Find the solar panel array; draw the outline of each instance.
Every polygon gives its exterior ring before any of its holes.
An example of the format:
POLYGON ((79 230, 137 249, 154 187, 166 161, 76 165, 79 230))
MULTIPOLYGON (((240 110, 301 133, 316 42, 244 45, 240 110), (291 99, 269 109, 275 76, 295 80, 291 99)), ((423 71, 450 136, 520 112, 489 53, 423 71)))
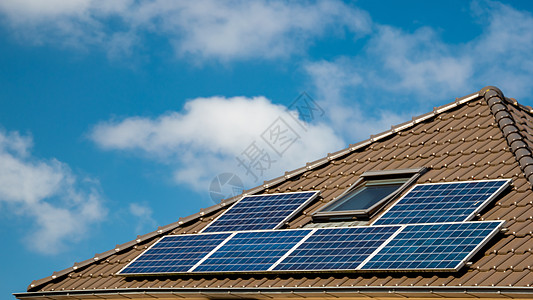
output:
POLYGON ((280 230, 278 231, 243 232, 238 233, 213 254, 197 267, 193 272, 232 272, 255 271, 266 271, 278 260, 307 235, 312 231, 310 230, 280 230))
POLYGON ((168 236, 160 241, 119 272, 121 274, 188 273, 289 271, 330 271, 381 270, 426 270, 445 271, 458 270, 481 247, 498 232, 505 221, 481 221, 473 222, 422 224, 391 226, 377 226, 267 231, 257 231, 233 233, 168 236))
POLYGON ((247 196, 236 203, 222 215, 205 228, 202 232, 218 232, 254 230, 276 229, 283 225, 285 221, 298 212, 318 195, 318 191, 304 192, 251 196, 247 196))
POLYGON ((480 181, 428 184, 417 185, 404 196, 378 219, 372 225, 406 224, 425 223, 454 222, 468 221, 488 203, 493 199, 509 184, 509 180, 480 180, 480 181))
POLYGON ((377 226, 373 227, 328 228, 319 229, 275 267, 274 270, 300 270, 304 271, 319 270, 354 270, 381 245, 398 230, 401 226, 392 226, 382 227, 377 226))
POLYGON ((503 225, 504 221, 487 221, 467 222, 490 201, 509 185, 510 180, 485 180, 481 181, 417 185, 387 211, 371 226, 333 228, 277 230, 285 221, 315 198, 319 192, 304 192, 244 197, 213 222, 201 234, 166 236, 152 246, 118 273, 126 275, 177 273, 192 273, 294 271, 308 272, 325 271, 352 271, 361 270, 384 271, 390 270, 447 271, 457 270, 494 236, 503 225))
POLYGON ((231 235, 230 233, 222 233, 220 234, 182 235, 177 235, 165 236, 124 268, 118 273, 123 274, 141 274, 164 273, 179 273, 186 272, 231 235))
POLYGON ((503 221, 487 221, 485 222, 451 223, 408 225, 383 248, 360 268, 365 270, 457 270, 489 239, 502 227, 503 221))

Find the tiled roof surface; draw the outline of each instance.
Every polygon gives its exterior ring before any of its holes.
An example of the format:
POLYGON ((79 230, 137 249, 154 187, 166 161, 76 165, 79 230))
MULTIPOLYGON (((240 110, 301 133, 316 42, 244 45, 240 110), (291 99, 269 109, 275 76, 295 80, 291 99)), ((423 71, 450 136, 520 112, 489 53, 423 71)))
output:
MULTIPOLYGON (((38 281, 29 287, 29 292, 146 288, 177 289, 269 288, 326 287, 457 287, 465 286, 478 287, 528 287, 533 285, 533 201, 531 185, 528 179, 533 180, 533 160, 530 149, 533 149, 533 116, 530 108, 519 105, 513 99, 507 99, 495 88, 483 88, 478 95, 443 112, 438 112, 423 121, 353 151, 345 151, 345 154, 315 168, 310 168, 263 190, 264 194, 308 190, 321 190, 321 197, 291 221, 286 228, 299 228, 311 222, 310 214, 342 193, 365 171, 429 167, 429 171, 419 178, 418 183, 442 182, 483 179, 512 178, 512 188, 480 214, 478 220, 506 220, 506 231, 500 234, 471 260, 471 264, 456 273, 343 273, 315 275, 287 274, 184 276, 128 277, 114 275, 118 271, 152 244, 164 231, 131 247, 125 247, 102 259, 97 259, 89 265, 61 273, 57 278, 38 281)), ((177 227, 167 234, 187 234, 196 233, 223 211, 223 207, 211 212, 207 211, 194 220, 177 227)))

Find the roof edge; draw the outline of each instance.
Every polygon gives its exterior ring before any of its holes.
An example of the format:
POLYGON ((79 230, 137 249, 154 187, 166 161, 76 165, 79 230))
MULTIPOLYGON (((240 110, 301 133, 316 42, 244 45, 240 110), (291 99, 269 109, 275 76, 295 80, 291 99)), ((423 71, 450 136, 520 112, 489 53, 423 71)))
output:
MULTIPOLYGON (((97 253, 94 257, 80 262, 76 262, 73 266, 63 270, 53 272, 51 276, 32 281, 26 289, 29 291, 58 278, 66 275, 73 271, 104 259, 112 255, 128 249, 144 241, 161 236, 181 226, 232 204, 244 196, 256 194, 306 172, 320 167, 333 160, 351 153, 367 146, 375 142, 412 127, 420 123, 463 104, 478 99, 489 92, 484 88, 479 92, 473 93, 456 99, 452 102, 438 107, 434 107, 432 112, 413 117, 411 121, 406 122, 393 126, 389 130, 373 135, 368 139, 354 144, 350 144, 348 148, 332 153, 328 153, 326 157, 307 163, 306 166, 287 172, 282 176, 266 181, 261 185, 251 189, 243 191, 243 194, 224 200, 219 203, 204 209, 200 209, 200 212, 181 218, 176 222, 160 227, 155 231, 139 236, 134 240, 118 245, 113 249, 102 253, 97 253), (486 91, 482 96, 482 91, 486 91)), ((533 176, 533 164, 531 167, 533 176)), ((495 91, 500 89, 494 88, 495 91)))
POLYGON ((517 160, 524 175, 530 184, 533 185, 533 153, 526 142, 524 137, 520 132, 512 115, 506 105, 511 104, 516 106, 531 113, 531 108, 529 108, 519 104, 515 100, 504 97, 502 91, 496 87, 492 86, 487 86, 480 90, 479 94, 484 98, 489 106, 490 110, 494 117, 496 122, 512 152, 517 160))
POLYGON ((246 191, 245 195, 269 188, 293 177, 300 175, 306 171, 315 169, 333 160, 365 147, 375 142, 388 137, 394 134, 412 127, 426 120, 470 101, 479 99, 480 95, 478 91, 460 98, 456 98, 455 101, 438 107, 434 107, 433 111, 428 113, 413 117, 412 120, 396 125, 391 126, 391 129, 374 135, 371 135, 369 139, 354 144, 350 144, 347 148, 331 153, 328 153, 326 157, 312 162, 308 162, 305 167, 299 168, 285 173, 285 175, 268 181, 265 181, 263 185, 250 190, 246 191))
POLYGON ((533 287, 487 286, 407 286, 382 286, 378 287, 360 286, 347 286, 343 287, 276 287, 252 288, 153 288, 115 289, 116 290, 106 289, 59 291, 15 293, 13 295, 19 299, 53 299, 54 296, 62 297, 67 296, 91 296, 104 299, 120 296, 128 298, 127 295, 140 295, 153 297, 170 295, 181 297, 200 295, 205 297, 225 295, 227 297, 232 297, 239 298, 243 296, 251 297, 263 295, 284 294, 315 294, 333 294, 339 296, 345 294, 352 297, 356 294, 360 294, 362 297, 381 298, 385 294, 389 297, 404 297, 408 295, 412 297, 418 295, 425 298, 429 297, 444 298, 455 295, 474 296, 483 296, 484 298, 492 296, 497 297, 515 295, 533 295, 533 287))

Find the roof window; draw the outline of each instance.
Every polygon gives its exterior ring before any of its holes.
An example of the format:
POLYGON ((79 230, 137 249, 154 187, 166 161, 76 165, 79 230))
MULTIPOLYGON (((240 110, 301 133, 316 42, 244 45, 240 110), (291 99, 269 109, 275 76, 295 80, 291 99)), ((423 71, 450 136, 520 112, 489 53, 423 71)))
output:
POLYGON ((318 220, 328 220, 333 221, 337 220, 360 219, 368 219, 371 217, 393 199, 416 181, 421 175, 427 171, 427 168, 418 168, 416 169, 410 169, 379 171, 370 171, 363 173, 357 181, 345 192, 336 198, 320 210, 313 214, 313 219, 318 220))

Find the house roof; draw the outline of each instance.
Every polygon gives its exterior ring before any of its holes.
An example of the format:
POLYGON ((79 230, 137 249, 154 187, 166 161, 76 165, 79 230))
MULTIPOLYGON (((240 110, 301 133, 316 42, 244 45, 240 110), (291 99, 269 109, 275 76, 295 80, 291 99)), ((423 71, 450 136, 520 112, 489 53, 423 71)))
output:
POLYGON ((505 220, 505 231, 496 237, 471 260, 471 264, 454 273, 324 273, 315 275, 303 274, 236 274, 127 277, 115 274, 163 235, 189 234, 197 233, 239 198, 228 199, 218 204, 122 245, 50 276, 31 283, 26 293, 15 294, 20 299, 53 299, 97 297, 104 299, 148 295, 156 298, 189 297, 195 298, 230 297, 265 298, 295 294, 301 297, 347 296, 382 297, 446 297, 455 295, 492 296, 505 295, 510 296, 531 295, 533 282, 533 200, 532 196, 533 172, 533 109, 503 96, 499 89, 488 86, 476 93, 461 98, 375 136, 300 168, 245 192, 251 194, 320 190, 322 196, 289 222, 285 228, 300 228, 312 222, 311 214, 341 194, 355 182, 363 172, 373 170, 390 170, 425 167, 430 168, 416 183, 426 183, 505 178, 512 178, 511 190, 479 214, 478 220, 505 220))

